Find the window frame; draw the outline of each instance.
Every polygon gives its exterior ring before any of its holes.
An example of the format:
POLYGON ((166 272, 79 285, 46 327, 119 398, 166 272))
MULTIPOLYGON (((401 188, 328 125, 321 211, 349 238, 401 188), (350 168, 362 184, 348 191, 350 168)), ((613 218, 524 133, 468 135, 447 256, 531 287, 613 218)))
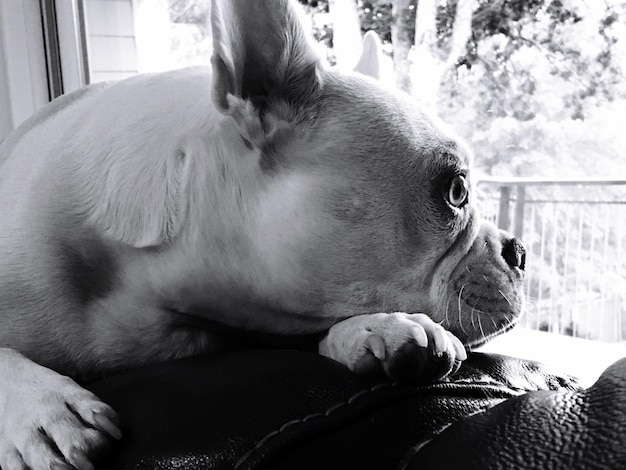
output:
POLYGON ((43 35, 39 2, 23 1, 0 2, 0 106, 3 111, 0 115, 0 138, 7 134, 49 101, 44 45, 42 39, 43 35))
POLYGON ((83 0, 0 1, 0 110, 0 140, 10 133, 16 127, 50 101, 60 95, 82 87, 89 82, 83 0))
MULTIPOLYGON (((56 45, 59 56, 57 66, 59 66, 62 86, 62 93, 69 93, 90 83, 88 53, 86 34, 85 10, 83 0, 55 0, 51 2, 47 0, 39 0, 43 3, 52 3, 55 7, 54 14, 49 16, 49 20, 54 24, 49 27, 56 29, 56 45)), ((51 48, 54 47, 55 38, 51 36, 50 40, 44 39, 49 43, 51 48)))

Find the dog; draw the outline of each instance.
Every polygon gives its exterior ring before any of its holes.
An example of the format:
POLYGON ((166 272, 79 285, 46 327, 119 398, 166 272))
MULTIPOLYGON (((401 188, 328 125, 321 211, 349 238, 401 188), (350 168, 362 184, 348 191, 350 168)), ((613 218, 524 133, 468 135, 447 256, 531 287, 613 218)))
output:
POLYGON ((222 334, 223 329, 280 336, 320 334, 319 352, 360 373, 381 373, 398 380, 433 380, 447 376, 467 356, 465 350, 512 326, 524 308, 521 288, 526 256, 521 242, 480 218, 474 205, 469 150, 448 128, 415 106, 408 97, 356 72, 341 72, 325 65, 303 27, 300 9, 289 0, 215 0, 211 14, 214 50, 210 66, 133 77, 119 82, 93 85, 57 99, 21 126, 0 145, 0 465, 2 469, 93 468, 93 457, 121 434, 116 412, 75 382, 147 363, 228 349, 231 336, 222 334))

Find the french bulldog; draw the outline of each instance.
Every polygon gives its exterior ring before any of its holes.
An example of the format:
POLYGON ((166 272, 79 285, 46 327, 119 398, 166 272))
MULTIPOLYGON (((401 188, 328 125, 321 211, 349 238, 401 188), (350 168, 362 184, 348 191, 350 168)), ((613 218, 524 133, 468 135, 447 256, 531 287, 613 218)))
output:
POLYGON ((513 325, 524 307, 520 289, 526 257, 522 243, 477 216, 470 176, 470 151, 437 119, 418 109, 409 97, 357 72, 342 72, 324 64, 303 25, 298 6, 287 0, 215 0, 211 15, 214 50, 210 66, 133 77, 119 82, 92 85, 55 100, 11 134, 0 146, 0 461, 1 470, 93 468, 94 456, 121 434, 116 412, 72 379, 85 379, 157 361, 224 350, 232 339, 222 329, 280 336, 320 334, 319 352, 360 373, 381 373, 398 380, 434 380, 448 375, 466 356, 466 349, 513 325))

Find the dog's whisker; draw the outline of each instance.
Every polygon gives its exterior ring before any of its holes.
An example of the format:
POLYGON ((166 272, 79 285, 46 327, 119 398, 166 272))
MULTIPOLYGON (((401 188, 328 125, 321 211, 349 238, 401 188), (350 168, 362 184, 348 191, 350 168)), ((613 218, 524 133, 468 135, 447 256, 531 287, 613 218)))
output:
POLYGON ((508 314, 510 315, 505 315, 504 320, 505 318, 505 327, 508 328, 514 326, 517 316, 513 314, 508 314))
POLYGON ((476 326, 474 320, 474 316, 475 312, 479 317, 480 313, 481 312, 476 312, 476 304, 478 301, 478 300, 474 302, 474 304, 471 309, 470 314, 470 318, 471 324, 473 329, 476 329, 476 326))
POLYGON ((450 304, 450 300, 448 297, 448 302, 447 300, 445 308, 444 312, 444 316, 446 324, 446 325, 450 325, 449 312, 450 304))
POLYGON ((461 306, 462 294, 463 291, 466 286, 464 283, 459 291, 457 299, 458 313, 458 323, 463 334, 467 335, 467 333, 463 326, 462 315, 462 310, 461 306))
POLYGON ((480 315, 477 316, 478 321, 479 329, 481 333, 482 337, 482 338, 487 339, 487 336, 486 336, 482 326, 480 315))
POLYGON ((509 305, 512 309, 513 307, 513 306, 510 300, 502 291, 503 290, 498 289, 499 294, 500 294, 509 305))

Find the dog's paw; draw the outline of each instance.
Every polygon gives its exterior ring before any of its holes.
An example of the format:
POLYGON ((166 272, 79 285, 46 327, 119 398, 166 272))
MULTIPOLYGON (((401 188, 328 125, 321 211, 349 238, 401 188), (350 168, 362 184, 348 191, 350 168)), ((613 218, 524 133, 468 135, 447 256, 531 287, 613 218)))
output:
POLYGON ((31 362, 11 379, 11 385, 0 385, 0 466, 1 470, 44 469, 94 469, 93 460, 109 446, 111 437, 119 439, 121 435, 116 414, 111 407, 101 402, 95 395, 81 387, 72 380, 31 362))
POLYGON ((392 379, 422 382, 440 379, 457 370, 461 362, 467 358, 466 350, 460 340, 424 314, 382 313, 352 317, 333 326, 319 345, 320 353, 342 363, 357 373, 364 374, 383 373, 392 379))

